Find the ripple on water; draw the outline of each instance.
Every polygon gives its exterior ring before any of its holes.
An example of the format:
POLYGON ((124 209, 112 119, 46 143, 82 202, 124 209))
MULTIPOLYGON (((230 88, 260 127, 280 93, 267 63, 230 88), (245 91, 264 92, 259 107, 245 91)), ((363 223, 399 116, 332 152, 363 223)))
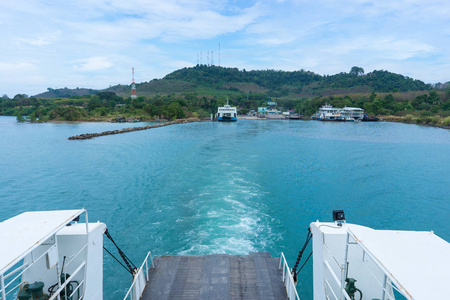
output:
MULTIPOLYGON (((0 220, 6 219, 26 210, 66 209, 86 207, 91 221, 101 220, 106 223, 115 240, 137 265, 150 249, 153 255, 226 253, 241 254, 256 251, 270 251, 274 256, 283 251, 292 265, 303 242, 309 222, 317 220, 330 220, 332 209, 344 209, 349 222, 384 229, 432 230, 445 239, 450 241, 450 228, 448 224, 450 183, 450 131, 440 129, 393 123, 357 124, 306 122, 241 120, 233 124, 203 122, 178 125, 82 141, 68 141, 67 137, 83 133, 104 131, 131 126, 107 123, 93 124, 17 124, 6 117, 0 117, 0 198, 0 220)), ((126 274, 109 256, 105 256, 105 293, 110 300, 122 299, 130 281, 126 274)), ((310 272, 307 265, 300 287, 301 299, 312 299, 310 272)))

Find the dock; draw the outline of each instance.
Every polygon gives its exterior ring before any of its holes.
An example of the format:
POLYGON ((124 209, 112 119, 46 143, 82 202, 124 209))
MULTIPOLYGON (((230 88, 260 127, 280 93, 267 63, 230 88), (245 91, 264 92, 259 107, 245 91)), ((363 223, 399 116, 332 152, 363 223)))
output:
POLYGON ((288 298, 282 279, 282 271, 279 267, 280 258, 273 257, 267 252, 261 253, 251 253, 247 255, 231 255, 223 254, 201 255, 180 255, 155 257, 153 261, 155 268, 149 267, 149 279, 142 296, 142 300, 156 299, 161 300, 177 299, 188 300, 195 299, 204 300, 208 299, 227 300, 283 300, 288 298))

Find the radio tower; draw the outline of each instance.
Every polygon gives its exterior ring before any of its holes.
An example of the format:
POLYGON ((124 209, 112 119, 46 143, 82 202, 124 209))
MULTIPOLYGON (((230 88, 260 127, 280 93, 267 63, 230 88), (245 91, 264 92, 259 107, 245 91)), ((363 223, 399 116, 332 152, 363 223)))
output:
POLYGON ((132 76, 131 93, 131 99, 136 99, 137 97, 136 93, 136 89, 134 77, 134 66, 132 69, 132 76))

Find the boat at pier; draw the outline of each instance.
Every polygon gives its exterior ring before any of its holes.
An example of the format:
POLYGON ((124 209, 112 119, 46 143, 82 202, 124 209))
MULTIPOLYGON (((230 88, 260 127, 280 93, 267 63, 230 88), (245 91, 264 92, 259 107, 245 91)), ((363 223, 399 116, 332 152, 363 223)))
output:
POLYGON ((331 104, 326 104, 320 108, 316 113, 311 116, 311 119, 315 120, 326 121, 339 121, 350 122, 359 121, 363 118, 364 114, 363 109, 354 107, 334 108, 331 104))
MULTIPOLYGON (((277 258, 265 252, 242 255, 214 254, 210 255, 168 255, 153 258, 149 251, 140 267, 131 267, 128 258, 114 243, 133 276, 130 288, 124 298, 133 300, 160 299, 279 299, 300 300, 296 287, 297 267, 308 244, 312 240, 313 267, 314 300, 337 299, 376 299, 444 299, 448 293, 445 286, 449 283, 450 255, 450 244, 437 236, 432 231, 426 232, 387 230, 376 230, 359 225, 346 223, 344 211, 333 211, 333 222, 311 222, 305 244, 293 269, 289 268, 283 253, 277 258)), ((86 209, 72 210, 26 212, 0 223, 0 299, 32 300, 36 299, 81 300, 103 300, 103 238, 104 234, 113 241, 104 222, 89 223, 86 209)))
POLYGON ((353 121, 359 121, 363 118, 364 114, 364 110, 360 108, 352 107, 343 107, 345 108, 341 108, 339 112, 340 117, 344 119, 344 121, 350 120, 353 121))
POLYGON ((218 111, 216 115, 217 121, 230 122, 238 121, 237 120, 237 111, 236 107, 232 107, 229 105, 228 98, 227 100, 227 104, 222 107, 218 107, 218 111))
POLYGON ((366 114, 365 114, 361 121, 366 122, 375 122, 380 121, 380 118, 379 118, 375 116, 370 116, 366 114))

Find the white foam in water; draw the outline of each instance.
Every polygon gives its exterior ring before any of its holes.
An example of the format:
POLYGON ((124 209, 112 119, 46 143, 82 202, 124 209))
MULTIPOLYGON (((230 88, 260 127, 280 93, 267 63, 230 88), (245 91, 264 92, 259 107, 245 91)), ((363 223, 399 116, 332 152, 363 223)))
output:
POLYGON ((260 211, 261 205, 258 200, 262 193, 260 187, 244 179, 242 174, 233 170, 232 175, 228 174, 232 179, 225 183, 218 182, 213 185, 204 186, 204 190, 198 192, 197 197, 184 205, 197 212, 189 217, 177 218, 176 222, 186 222, 186 226, 190 225, 195 228, 184 233, 186 244, 176 252, 179 254, 208 254, 213 253, 246 254, 250 252, 261 251, 273 242, 263 237, 262 232, 268 237, 272 238, 270 223, 260 218, 270 219, 270 217, 260 211))

